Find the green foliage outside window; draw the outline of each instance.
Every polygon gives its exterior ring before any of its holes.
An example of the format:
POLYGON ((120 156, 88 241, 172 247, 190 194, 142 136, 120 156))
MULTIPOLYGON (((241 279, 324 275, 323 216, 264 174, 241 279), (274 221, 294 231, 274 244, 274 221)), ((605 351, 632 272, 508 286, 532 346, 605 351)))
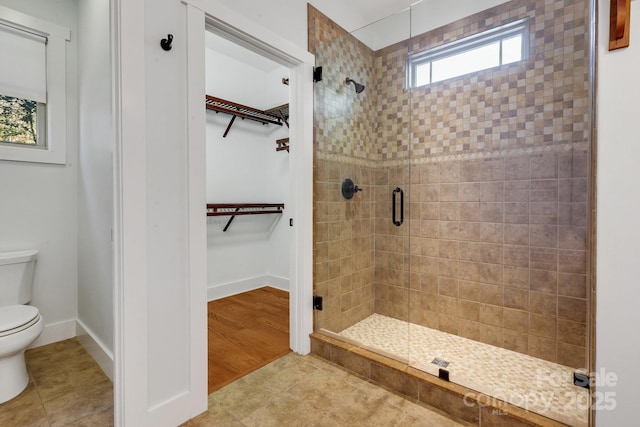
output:
POLYGON ((37 112, 37 102, 30 100, 0 95, 0 141, 4 142, 35 145, 37 142, 37 124, 36 120, 37 112))

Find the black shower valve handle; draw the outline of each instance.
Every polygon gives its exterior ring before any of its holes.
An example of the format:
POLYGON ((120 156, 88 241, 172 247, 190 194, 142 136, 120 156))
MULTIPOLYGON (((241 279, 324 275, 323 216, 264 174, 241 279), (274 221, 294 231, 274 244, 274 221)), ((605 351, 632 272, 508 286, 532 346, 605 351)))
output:
POLYGON ((348 200, 349 199, 353 198, 354 194, 362 190, 363 189, 354 184, 352 180, 350 178, 346 178, 343 182, 341 188, 342 194, 344 198, 348 200))

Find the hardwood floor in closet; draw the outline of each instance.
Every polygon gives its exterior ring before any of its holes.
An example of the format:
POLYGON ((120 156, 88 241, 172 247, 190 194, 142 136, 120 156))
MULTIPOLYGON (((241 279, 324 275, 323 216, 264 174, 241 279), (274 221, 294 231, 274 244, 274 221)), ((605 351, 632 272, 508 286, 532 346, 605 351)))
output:
POLYGON ((229 297, 208 302, 208 392, 212 392, 269 363, 290 352, 289 343, 289 293, 268 286, 229 297))

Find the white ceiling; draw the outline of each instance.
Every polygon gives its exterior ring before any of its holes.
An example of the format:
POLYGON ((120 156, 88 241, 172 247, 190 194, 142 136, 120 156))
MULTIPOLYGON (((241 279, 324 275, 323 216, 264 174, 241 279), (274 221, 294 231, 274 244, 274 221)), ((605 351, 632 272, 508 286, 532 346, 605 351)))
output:
POLYGON ((343 0, 310 0, 311 4, 320 10, 346 30, 351 32, 408 8, 418 0, 349 0, 348 2, 343 0))
POLYGON ((443 21, 443 17, 455 15, 461 17, 507 1, 507 0, 400 0, 351 0, 347 2, 343 0, 310 0, 311 4, 348 31, 352 32, 403 11, 411 6, 415 10, 421 9, 430 11, 429 18, 435 21, 443 21))
MULTIPOLYGON (((505 0, 456 0, 455 3, 450 0, 359 0, 311 0, 312 4, 337 23, 358 38, 372 49, 376 50, 424 32, 505 2, 505 0), (411 13, 407 10, 411 5, 411 13)), ((206 31, 206 47, 231 58, 266 72, 270 72, 280 67, 277 63, 208 31, 206 31)))
MULTIPOLYGON (((407 39, 413 35, 421 34, 500 4, 506 0, 456 0, 454 8, 450 0, 423 0, 412 4, 410 9, 396 9, 392 14, 388 14, 383 18, 353 32, 352 34, 373 50, 377 50, 403 40, 407 39)), ((366 0, 351 0, 355 3, 362 3, 366 0)))
MULTIPOLYGON (((280 0, 276 0, 272 8, 298 8, 297 13, 301 15, 306 14, 306 5, 307 1, 348 31, 352 31, 371 23, 407 7, 416 0, 280 0)), ((269 72, 277 68, 278 64, 248 50, 217 35, 206 31, 206 48, 214 50, 226 56, 264 71, 269 72)), ((279 22, 269 15, 274 11, 265 5, 254 5, 251 14, 263 21, 270 21, 279 22)), ((237 0, 220 0, 224 3, 229 3, 249 5, 249 1, 237 0)), ((306 33, 306 22, 300 22, 302 32, 306 33)))

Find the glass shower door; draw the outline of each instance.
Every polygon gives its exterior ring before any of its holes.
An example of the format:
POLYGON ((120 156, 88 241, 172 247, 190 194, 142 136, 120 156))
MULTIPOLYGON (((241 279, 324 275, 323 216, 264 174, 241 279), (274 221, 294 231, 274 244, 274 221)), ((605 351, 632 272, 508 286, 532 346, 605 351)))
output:
MULTIPOLYGON (((589 0, 570 0, 558 11, 553 1, 524 3, 515 1, 482 2, 438 11, 433 1, 412 5, 411 52, 407 59, 407 69, 394 78, 405 78, 411 88, 410 106, 412 174, 420 176, 416 211, 412 210, 411 253, 419 255, 422 284, 419 291, 411 294, 410 307, 423 307, 410 311, 410 365, 477 391, 489 399, 498 399, 573 425, 586 425, 589 394, 573 384, 573 373, 587 369, 588 327, 587 258, 590 119, 590 92, 589 0), (529 372, 532 381, 522 382, 521 372, 529 372)), ((399 50, 384 55, 405 54, 399 50)))

